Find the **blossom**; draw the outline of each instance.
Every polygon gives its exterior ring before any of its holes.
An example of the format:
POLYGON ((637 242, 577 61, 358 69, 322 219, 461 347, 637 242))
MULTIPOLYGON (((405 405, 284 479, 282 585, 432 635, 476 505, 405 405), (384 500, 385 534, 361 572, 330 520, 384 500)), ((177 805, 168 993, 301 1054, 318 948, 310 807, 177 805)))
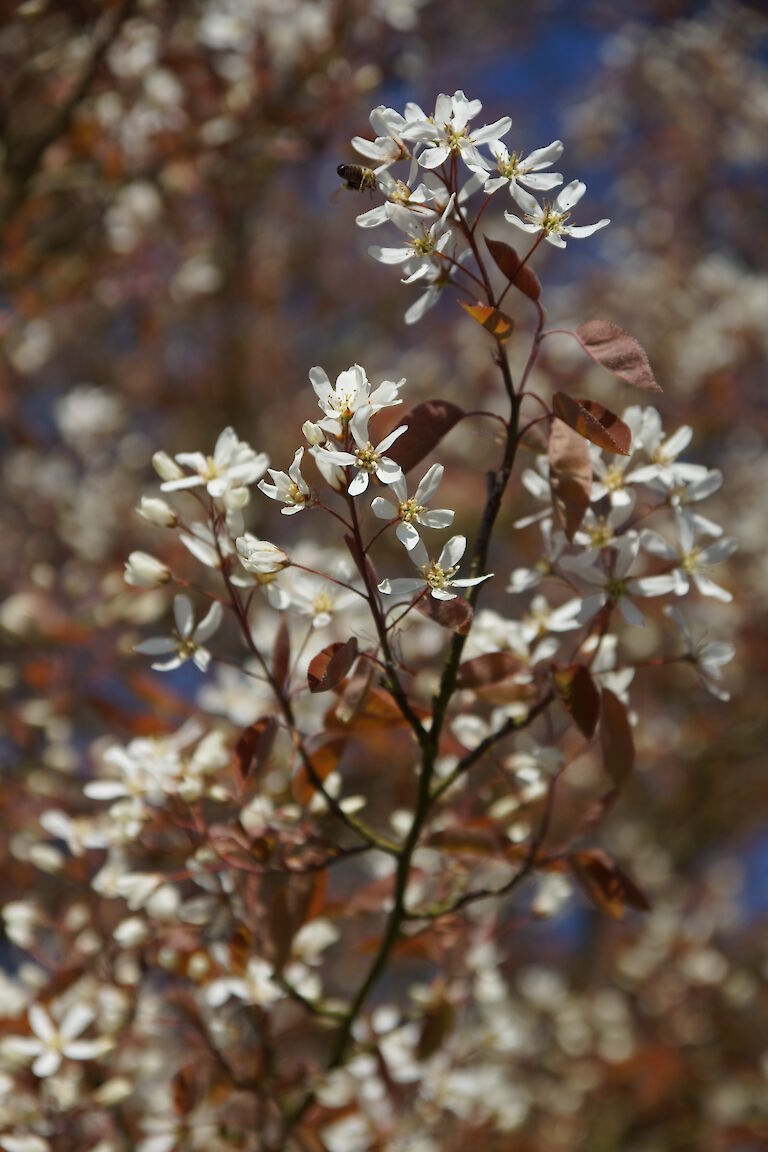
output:
MULTIPOLYGON (((520 593, 538 586, 545 578, 554 574, 555 567, 568 543, 565 534, 560 530, 553 531, 553 521, 548 518, 540 521, 540 525, 544 548, 544 555, 533 568, 518 568, 513 570, 506 590, 511 593, 520 593)), ((536 483, 540 478, 545 484, 549 496, 549 484, 531 470, 528 470, 536 483)))
POLYGON ((428 226, 421 215, 404 208, 392 206, 389 217, 392 222, 409 237, 403 245, 391 247, 370 246, 368 252, 374 259, 385 264, 407 264, 404 283, 410 283, 426 275, 434 256, 439 256, 451 241, 453 233, 448 220, 456 198, 452 195, 440 215, 428 226))
POLYGON ((367 160, 378 166, 391 165, 409 152, 403 140, 402 133, 407 124, 406 119, 394 109, 379 105, 370 112, 369 119, 376 135, 374 141, 358 136, 352 138, 351 143, 354 149, 367 160))
POLYGON ((526 215, 522 220, 516 213, 505 211, 505 218, 523 231, 533 234, 543 232, 546 240, 555 246, 562 248, 566 247, 565 235, 582 238, 590 236, 599 229, 610 223, 609 219, 602 219, 595 224, 584 226, 567 225, 571 210, 579 201, 586 190, 586 185, 582 181, 574 180, 564 187, 557 196, 553 204, 545 203, 542 207, 532 195, 518 185, 515 194, 515 199, 526 215))
POLYGON ((427 589, 435 599, 450 600, 456 597, 456 593, 450 591, 450 587, 469 587, 477 585, 491 577, 492 573, 472 578, 455 579, 454 575, 466 548, 466 538, 458 535, 448 540, 441 552, 437 561, 430 560, 425 547, 420 539, 408 554, 416 567, 422 574, 421 578, 400 578, 393 580, 383 580, 377 587, 382 594, 409 595, 427 589))
POLYGON ((350 422, 358 408, 365 407, 374 413, 402 402, 398 394, 405 380, 397 382, 385 381, 372 390, 364 369, 356 364, 337 376, 336 385, 332 386, 323 368, 315 367, 310 370, 309 378, 325 417, 318 422, 318 427, 334 436, 341 436, 344 425, 350 422))
POLYGON ((150 554, 142 551, 133 551, 129 556, 125 565, 124 580, 130 585, 137 587, 157 587, 167 583, 172 579, 172 574, 167 565, 150 554))
POLYGON ((444 469, 441 464, 434 464, 428 470, 417 487, 413 497, 408 497, 405 477, 402 473, 390 484, 390 490, 396 499, 396 503, 385 497, 378 497, 373 500, 371 506, 373 512, 380 519, 399 519, 396 535, 409 551, 419 542, 419 535, 413 523, 436 529, 448 527, 454 520, 454 511, 447 509, 438 509, 430 511, 425 507, 436 491, 443 477, 444 469))
POLYGON ((274 980, 274 968, 265 960, 254 956, 249 959, 242 976, 226 976, 213 980, 206 989, 206 1000, 211 1007, 219 1007, 230 997, 234 997, 246 1003, 267 1006, 287 995, 274 980))
POLYGON ((174 527, 178 522, 178 516, 174 509, 163 499, 155 497, 142 496, 139 507, 135 510, 145 519, 158 527, 174 527))
POLYGON ((670 436, 665 437, 659 412, 654 408, 650 407, 643 410, 642 425, 642 446, 650 462, 636 471, 634 479, 639 483, 659 479, 669 484, 700 481, 707 473, 706 467, 702 465, 678 462, 677 458, 689 445, 693 435, 692 427, 684 424, 670 436))
POLYGON ((516 198, 519 185, 538 191, 547 191, 564 183, 562 174, 542 171, 560 158, 564 150, 564 145, 560 140, 556 140, 546 147, 535 150, 525 157, 515 152, 510 153, 505 145, 498 140, 490 142, 489 148, 496 161, 496 175, 489 175, 484 185, 484 191, 490 195, 508 182, 511 195, 516 198))
POLYGON ((633 601, 633 597, 653 597, 673 592, 676 588, 676 579, 671 573, 639 578, 627 576, 639 550, 639 539, 636 534, 626 534, 619 539, 610 566, 606 566, 601 554, 589 553, 583 554, 582 564, 572 563, 569 569, 586 583, 598 586, 600 590, 584 598, 576 619, 582 624, 607 604, 617 605, 627 623, 640 626, 644 625, 644 617, 633 601))
POLYGON ((487 165, 477 150, 477 145, 501 139, 511 128, 511 118, 504 117, 470 133, 469 123, 483 109, 479 100, 468 100, 463 91, 457 90, 452 97, 441 93, 437 98, 434 115, 429 118, 417 104, 409 103, 405 110, 406 125, 402 132, 403 139, 429 144, 418 156, 420 166, 430 169, 438 168, 453 155, 459 155, 470 168, 483 168, 487 165))
POLYGON ((287 506, 281 509, 282 515, 292 515, 301 511, 307 504, 311 489, 301 475, 300 466, 304 451, 302 447, 297 450, 287 473, 283 471, 268 469, 269 474, 272 478, 274 484, 268 484, 265 480, 261 480, 258 485, 259 489, 271 499, 282 502, 287 506))
POLYGON ((29 1024, 34 1035, 29 1037, 6 1037, 2 1043, 3 1049, 8 1055, 34 1059, 32 1070, 36 1076, 43 1078, 55 1074, 59 1069, 64 1058, 76 1060, 89 1060, 104 1054, 113 1046, 109 1039, 86 1040, 78 1039, 94 1020, 96 1015, 95 1011, 84 1003, 72 1005, 57 1028, 47 1011, 39 1004, 33 1004, 28 1011, 29 1024))
POLYGON ((396 462, 384 455, 386 451, 407 429, 407 425, 402 425, 390 433, 374 448, 368 438, 368 422, 372 413, 370 406, 357 409, 350 423, 350 430, 357 447, 354 452, 323 448, 319 455, 324 455, 332 464, 356 467, 356 473, 349 485, 348 491, 351 496, 357 496, 367 489, 370 476, 375 475, 383 484, 391 484, 402 475, 402 470, 396 462))
POLYGON ((251 534, 247 533, 236 539, 236 548, 242 565, 247 571, 258 575, 267 576, 275 574, 290 564, 290 560, 286 553, 279 547, 267 541, 259 539, 251 534))
POLYGON ((213 602, 204 618, 195 626, 192 604, 188 597, 182 594, 175 597, 173 609, 176 628, 172 636, 151 638, 136 645, 133 651, 152 656, 174 654, 169 660, 151 664, 155 670, 170 671, 182 666, 180 665, 190 658, 199 670, 205 672, 211 659, 209 651, 203 646, 205 641, 213 635, 220 625, 223 614, 222 605, 217 601, 213 602))
POLYGON ((245 442, 239 440, 233 428, 227 427, 220 433, 215 446, 213 456, 205 456, 202 452, 180 453, 175 458, 177 464, 190 470, 191 474, 166 480, 161 486, 162 491, 173 491, 203 486, 212 498, 223 500, 225 506, 235 509, 243 507, 250 497, 246 487, 262 478, 270 460, 265 453, 257 453, 245 442))
POLYGON ((661 559, 675 562, 676 566, 673 574, 676 594, 682 595, 689 591, 691 583, 704 595, 726 602, 731 601, 732 595, 709 578, 705 571, 709 566, 722 562, 733 554, 737 548, 735 540, 723 536, 703 550, 695 545, 695 526, 688 512, 682 511, 675 515, 677 545, 672 547, 659 533, 646 529, 641 533, 640 544, 644 550, 661 559))
POLYGON ((703 638, 696 641, 679 609, 672 604, 664 609, 666 615, 675 622, 681 632, 686 645, 685 658, 694 664, 706 689, 717 698, 723 701, 730 700, 730 694, 719 685, 722 675, 722 667, 733 659, 735 652, 735 647, 731 643, 708 641, 703 638))

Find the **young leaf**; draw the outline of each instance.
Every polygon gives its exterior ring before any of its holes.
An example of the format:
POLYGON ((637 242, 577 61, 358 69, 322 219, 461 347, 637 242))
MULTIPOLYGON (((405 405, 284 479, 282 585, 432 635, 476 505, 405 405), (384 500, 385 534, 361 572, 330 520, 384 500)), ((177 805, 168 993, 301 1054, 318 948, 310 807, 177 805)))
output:
POLYGON ((578 663, 563 667, 552 664, 552 676, 555 689, 565 709, 571 716, 579 729, 587 739, 591 739, 596 729, 600 708, 600 696, 588 668, 584 665, 578 663))
POLYGON ((558 392, 554 395, 552 404, 554 415, 576 431, 581 436, 608 452, 625 455, 629 455, 631 447, 631 432, 627 425, 615 414, 596 401, 574 398, 563 392, 558 392))
POLYGON ((656 392, 662 391, 655 378, 646 354, 641 345, 631 336, 615 324, 607 321, 596 320, 585 323, 578 328, 575 335, 588 355, 607 370, 634 387, 656 392))
POLYGON ((592 478, 592 466, 588 444, 583 438, 560 419, 556 418, 551 423, 549 443, 549 477, 554 506, 567 538, 571 542, 582 521, 590 502, 592 478))
POLYGON ((395 443, 389 453, 390 457, 398 463, 404 472, 408 472, 425 458, 443 438, 466 414, 462 408, 450 402, 441 400, 430 400, 419 404, 411 410, 403 420, 408 429, 395 443))
POLYGON ((290 665, 290 637, 285 615, 282 615, 273 648, 272 672, 276 685, 280 690, 284 687, 289 673, 290 665))
POLYGON ((634 763, 634 741, 626 707, 618 697, 607 688, 603 688, 601 693, 600 740, 604 766, 612 781, 618 786, 623 785, 631 773, 634 763))
POLYGON ((336 642, 326 647, 313 658, 309 665, 307 676, 309 691, 313 693, 325 692, 334 688, 345 678, 358 656, 358 641, 354 636, 345 642, 336 642))
POLYGON ((262 770, 268 760, 277 729, 277 720, 273 717, 262 717, 247 728, 241 734, 234 749, 235 767, 239 781, 242 785, 249 776, 256 774, 262 770))
POLYGON ((420 614, 446 629, 466 635, 470 629, 473 613, 471 605, 464 599, 459 597, 446 601, 438 600, 430 595, 422 595, 416 603, 415 608, 420 614))
POLYGON ((568 860, 573 874, 589 898, 603 911, 615 919, 622 919, 626 908, 630 907, 644 911, 650 911, 650 905, 646 897, 631 878, 605 853, 597 849, 574 852, 569 855, 568 860))
POLYGON ((308 770, 304 763, 300 764, 293 778, 292 789, 295 800, 302 805, 309 804, 316 789, 316 781, 322 782, 336 769, 347 742, 347 735, 337 735, 326 738, 324 743, 310 753, 309 758, 312 770, 308 770))
POLYGON ((503 275, 507 277, 517 289, 534 301, 538 301, 541 294, 541 284, 536 274, 528 264, 523 264, 515 250, 508 244, 500 241, 491 239, 486 236, 485 242, 491 256, 503 275))
POLYGON ((508 678, 519 672, 522 666, 520 660, 510 652, 493 652, 485 654, 464 662, 459 667, 457 677, 457 687, 464 689, 471 689, 495 683, 508 678))
POLYGON ((458 302, 472 318, 501 342, 509 338, 513 331, 514 321, 499 309, 480 304, 470 305, 463 301, 458 302))

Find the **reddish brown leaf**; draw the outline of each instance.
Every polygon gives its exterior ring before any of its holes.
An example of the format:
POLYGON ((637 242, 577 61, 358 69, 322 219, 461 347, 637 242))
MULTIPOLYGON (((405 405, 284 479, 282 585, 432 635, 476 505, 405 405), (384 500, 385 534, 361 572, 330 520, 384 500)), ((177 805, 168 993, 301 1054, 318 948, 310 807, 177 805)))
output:
POLYGON ((635 387, 656 392, 662 391, 655 378, 646 354, 641 345, 631 336, 618 326, 608 321, 596 320, 581 325, 575 333, 583 348, 595 361, 621 379, 635 387))
POLYGON ((464 310, 481 326, 501 342, 509 338, 514 328, 514 320, 498 309, 483 304, 470 305, 463 301, 459 301, 464 310))
POLYGON ((196 1104, 198 1095, 197 1088, 196 1065, 189 1064, 177 1071, 171 1080, 171 1097, 174 1110, 177 1115, 182 1117, 188 1115, 196 1104))
POLYGON ((626 708, 619 698, 607 688, 603 688, 600 723, 600 740, 604 765, 607 773, 617 786, 623 785, 631 773, 634 763, 634 746, 633 735, 626 708))
POLYGON ((485 242, 491 256, 503 275, 507 277, 517 289, 534 301, 538 301, 541 294, 541 284, 536 274, 528 264, 523 264, 515 250, 508 244, 500 241, 491 239, 486 236, 485 242))
POLYGON ((235 767, 239 781, 242 785, 249 777, 257 775, 262 771, 269 758, 277 729, 277 720, 273 717, 262 717, 242 732, 235 747, 235 767))
POLYGON ((596 729, 600 708, 600 696, 588 668, 584 665, 578 663, 563 667, 552 664, 552 676, 555 689, 564 707, 585 737, 591 739, 596 729))
POLYGON ((416 603, 415 608, 420 614, 447 629, 464 635, 468 633, 472 622, 473 612, 471 605, 464 599, 460 597, 447 601, 438 600, 430 595, 422 595, 416 603))
POLYGON ((395 443, 389 452, 390 457, 398 463, 404 472, 408 472, 425 458, 443 438, 466 414, 462 408, 450 402, 437 399, 423 402, 417 405, 403 417, 402 423, 407 424, 407 430, 395 443))
POLYGON ((281 689, 285 686, 290 666, 290 636, 284 613, 280 618, 280 623, 273 647, 272 671, 277 687, 281 689))
POLYGON ((590 502, 592 477, 592 464, 587 442, 575 431, 560 419, 554 418, 551 423, 549 443, 549 476, 554 506, 568 540, 572 540, 582 521, 590 502))
POLYGON ((521 661, 510 652, 493 652, 485 654, 464 662, 458 669, 457 686, 463 689, 471 689, 499 682, 513 676, 521 670, 521 661))
POLYGON ((644 911, 650 911, 650 905, 646 897, 631 878, 603 851, 596 849, 572 852, 568 858, 572 873, 586 894, 597 907, 615 919, 622 919, 626 908, 630 907, 644 911))
POLYGON ((441 1000, 429 1007, 422 1021, 421 1028, 416 1054, 418 1060, 425 1061, 439 1050, 452 1028, 454 1019, 454 1007, 447 1001, 441 1000))
POLYGON ((294 797, 298 803, 304 805, 310 802, 316 789, 316 781, 323 781, 334 771, 338 764, 347 741, 346 735, 337 735, 327 738, 323 744, 309 754, 311 771, 302 762, 293 777, 292 788, 294 797))
POLYGON ((353 636, 346 642, 336 642, 326 647, 313 658, 309 665, 307 673, 308 686, 311 693, 318 693, 328 691, 336 687, 346 676, 357 659, 358 653, 357 639, 353 636))
POLYGON ((631 432, 627 425, 615 414, 596 401, 574 398, 563 392, 557 392, 553 398, 553 414, 586 439, 608 452, 625 455, 629 455, 631 447, 631 432))

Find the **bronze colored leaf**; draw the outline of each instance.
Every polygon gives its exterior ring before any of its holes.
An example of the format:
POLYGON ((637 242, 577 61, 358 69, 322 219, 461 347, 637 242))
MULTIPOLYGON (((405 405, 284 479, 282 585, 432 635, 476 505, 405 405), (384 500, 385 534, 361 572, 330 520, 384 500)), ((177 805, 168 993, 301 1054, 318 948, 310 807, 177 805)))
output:
POLYGON ((510 652, 492 652, 477 657, 461 664, 458 670, 457 679, 457 687, 464 689, 472 689, 496 683, 513 676, 520 671, 522 666, 520 660, 510 652))
POLYGON ((458 597, 448 601, 438 600, 430 595, 422 595, 416 603, 415 608, 420 614, 447 629, 465 635, 469 632, 473 615, 473 610, 471 606, 465 599, 458 597))
POLYGON ((549 443, 549 477, 554 506, 568 540, 572 541, 580 526, 590 502, 592 479, 592 465, 588 445, 584 438, 557 417, 551 423, 549 443))
POLYGON ((464 409, 448 401, 436 399, 417 404, 401 421, 407 425, 407 430, 395 443, 389 453, 390 457, 398 463, 404 472, 408 472, 425 458, 451 429, 466 415, 464 409))
POLYGON ((597 907, 615 919, 622 919, 628 906, 643 911, 650 911, 650 905, 646 897, 631 878, 604 852, 598 849, 590 849, 571 853, 568 858, 572 873, 586 894, 597 907))
POLYGON ((591 739, 595 732, 600 710, 600 696, 588 668, 584 665, 578 663, 563 667, 552 664, 552 678, 556 692, 564 707, 571 716, 579 729, 587 739, 591 739))
POLYGON ((588 355, 598 363, 616 376, 633 386, 642 389, 657 392, 663 391, 656 380, 644 349, 635 339, 618 326, 608 321, 596 320, 587 322, 578 328, 575 335, 588 355))
POLYGON ((601 693, 600 740, 604 765, 607 773, 617 786, 623 785, 631 774, 634 763, 634 744, 633 735, 626 708, 620 699, 609 689, 603 688, 601 693))
POLYGON ((309 691, 315 693, 328 691, 336 687, 346 676, 357 659, 358 653, 357 637, 352 637, 345 642, 336 642, 326 647, 313 658, 309 665, 307 676, 309 691))
POLYGON ((534 301, 538 301, 541 294, 541 284, 536 274, 528 264, 523 264, 515 250, 507 243, 491 239, 486 236, 485 243, 492 258, 505 277, 520 291, 534 301))
POLYGON ((262 717, 242 732, 235 747, 235 767, 239 781, 242 785, 249 777, 257 775, 263 770, 269 758, 277 729, 277 720, 273 717, 262 717))
POLYGON ((514 328, 514 321, 499 309, 482 304, 470 305, 463 301, 459 301, 464 310, 482 327, 501 342, 509 338, 514 328))
POLYGON ((586 439, 608 452, 625 455, 629 455, 631 448, 631 432, 627 425, 615 414, 596 401, 574 398, 563 392, 557 392, 553 398, 553 414, 586 439))

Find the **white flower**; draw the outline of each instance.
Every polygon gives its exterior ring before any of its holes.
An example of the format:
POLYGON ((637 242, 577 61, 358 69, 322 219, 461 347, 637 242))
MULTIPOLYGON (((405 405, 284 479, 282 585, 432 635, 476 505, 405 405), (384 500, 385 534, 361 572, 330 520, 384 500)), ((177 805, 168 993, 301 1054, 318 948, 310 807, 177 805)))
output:
POLYGON ((665 438, 660 415, 654 407, 643 409, 641 440, 643 449, 650 459, 650 463, 638 469, 633 478, 638 482, 648 482, 659 479, 670 485, 699 481, 707 474, 707 469, 702 465, 678 462, 676 457, 688 447, 693 435, 692 427, 686 425, 682 426, 670 436, 665 438))
POLYGON ((95 1019, 96 1011, 82 1003, 71 1006, 57 1028, 46 1010, 40 1004, 33 1004, 28 1011, 29 1024, 34 1035, 30 1037, 6 1037, 2 1043, 3 1051, 13 1057, 34 1058, 32 1070, 36 1076, 43 1078, 55 1074, 59 1069, 64 1058, 76 1060, 89 1060, 105 1054, 113 1046, 109 1039, 83 1040, 77 1039, 95 1019))
POLYGON ((103 830, 99 830, 91 819, 84 817, 73 819, 63 811, 51 808, 40 815, 40 824, 50 835, 65 842, 72 855, 78 857, 83 855, 90 848, 96 849, 106 847, 110 840, 103 830))
POLYGON ((373 391, 364 370, 360 365, 354 365, 337 376, 336 385, 332 386, 325 371, 317 366, 310 370, 309 377, 320 407, 325 414, 317 426, 331 435, 341 436, 344 425, 350 422, 359 407, 367 407, 373 412, 402 403, 398 393, 405 382, 404 378, 398 382, 384 381, 373 391))
POLYGON ((378 587, 381 594, 408 595, 427 589, 436 600, 452 600, 457 594, 448 590, 452 587, 469 587, 479 584, 489 578, 494 574, 471 578, 453 579, 466 548, 466 538, 458 535, 448 540, 443 548, 437 561, 431 561, 423 544, 420 540, 408 553, 413 563, 422 574, 421 578, 400 578, 393 580, 383 580, 378 587))
POLYGON ((141 496, 140 506, 136 509, 139 515, 153 524, 160 527, 174 527, 178 521, 177 513, 165 500, 155 497, 141 496))
POLYGON ((406 124, 402 131, 402 138, 430 145, 418 156, 419 165, 432 170, 441 166, 453 155, 459 155, 470 169, 484 169, 488 166, 477 149, 477 145, 501 139, 511 128, 511 118, 505 117, 470 133, 469 123, 483 109, 479 100, 469 101, 462 90, 457 90, 452 97, 441 93, 437 98, 434 116, 429 118, 417 104, 407 104, 405 111, 406 124))
MULTIPOLYGON (((661 474, 647 481, 649 488, 664 495, 668 504, 675 509, 686 508, 686 514, 697 531, 715 537, 721 536, 723 531, 722 527, 695 509, 688 506, 707 498, 722 487, 723 475, 718 469, 705 470, 700 478, 687 482, 667 474, 661 474)), ((691 469, 696 466, 688 465, 691 469)))
POLYGON ((172 574, 168 566, 150 554, 142 551, 134 551, 129 556, 125 565, 124 580, 130 585, 138 587, 157 587, 167 583, 172 579, 172 574))
POLYGON ((633 601, 632 597, 654 597, 676 591, 676 581, 673 574, 665 574, 640 578, 629 578, 628 573, 638 553, 639 540, 636 534, 628 534, 618 539, 611 566, 606 568, 600 554, 588 553, 583 556, 584 564, 570 563, 570 570, 586 583, 601 587, 599 591, 586 597, 583 602, 577 618, 580 623, 586 622, 608 603, 617 604, 627 624, 643 626, 644 617, 633 601))
POLYGON ((350 495, 357 496, 367 489, 370 476, 375 475, 383 484, 393 484, 402 474, 402 470, 396 462, 384 455, 386 451, 407 429, 407 425, 400 426, 390 433, 374 448, 368 438, 368 422, 373 410, 368 406, 358 408, 349 425, 352 437, 357 445, 355 453, 327 448, 321 449, 317 456, 324 456, 333 464, 344 467, 355 466, 356 473, 349 485, 348 491, 350 495))
POLYGON ((515 192, 515 198, 526 215, 522 220, 517 214, 505 211, 505 218, 523 231, 533 234, 543 232, 546 240, 555 246, 562 248, 566 247, 565 235, 580 238, 587 237, 611 222, 607 219, 603 219, 593 225, 577 226, 567 224, 571 210, 579 201, 586 190, 586 184, 575 179, 560 191, 553 204, 546 203, 541 207, 531 194, 525 191, 518 185, 515 192))
POLYGON ((240 441, 232 428, 228 427, 221 432, 215 446, 213 456, 206 456, 199 452, 177 454, 175 458, 178 464, 190 470, 192 474, 166 480, 161 486, 163 491, 173 491, 204 486, 211 498, 223 500, 226 507, 236 509, 242 508, 249 498, 248 485, 255 483, 264 475, 270 460, 265 453, 256 453, 245 441, 240 441))
POLYGON ((219 1007, 230 997, 234 997, 246 1003, 267 1006, 283 998, 286 994, 274 980, 274 968, 266 961, 257 957, 250 957, 242 977, 228 976, 213 980, 206 989, 206 1000, 211 1007, 219 1007))
MULTIPOLYGON (((567 545, 565 534, 559 530, 553 531, 552 519, 542 519, 540 524, 544 547, 544 557, 538 561, 534 568, 519 568, 512 571, 506 590, 511 593, 520 593, 538 586, 545 578, 554 574, 555 566, 567 545)), ((550 493, 548 482, 531 470, 527 470, 537 483, 540 478, 545 485, 548 499, 550 493)))
POLYGON ((731 593, 720 587, 704 573, 709 566, 722 562, 733 554, 738 546, 732 538, 722 537, 703 550, 695 545, 695 526, 689 514, 683 511, 676 514, 677 547, 670 545, 656 532, 647 529, 641 533, 640 543, 644 550, 661 559, 675 562, 676 566, 672 576, 675 581, 675 590, 678 595, 688 593, 692 581, 701 594, 726 602, 733 600, 731 593))
POLYGON ((439 464, 434 464, 428 470, 419 484, 413 497, 408 498, 405 476, 401 473, 391 485, 390 490, 396 499, 396 503, 384 497, 378 497, 373 500, 371 506, 373 512, 380 519, 399 519, 396 536, 409 551, 419 542, 419 535, 413 523, 436 529, 444 528, 453 523, 454 511, 446 509, 427 510, 426 506, 436 491, 442 479, 444 468, 439 464))
POLYGON ((535 150, 525 158, 516 152, 510 153, 505 145, 498 141, 490 141, 490 150, 495 159, 497 174, 489 176, 484 185, 484 191, 489 194, 494 192, 508 182, 511 195, 516 198, 519 184, 536 191, 546 191, 563 184, 563 174, 541 171, 560 159, 564 149, 563 142, 556 140, 546 147, 535 150))
POLYGON ((577 616, 580 610, 580 602, 578 598, 572 598, 561 605, 553 608, 543 595, 535 595, 532 600, 527 611, 520 622, 521 633, 524 640, 528 644, 551 633, 571 631, 581 626, 577 616))
POLYGON ((316 629, 326 627, 340 614, 346 617, 359 598, 353 591, 340 587, 318 575, 298 571, 294 569, 292 573, 292 579, 282 586, 287 598, 287 605, 297 610, 300 614, 311 618, 312 627, 316 629))
POLYGON ((410 238, 403 245, 391 247, 370 246, 368 252, 375 259, 385 264, 407 264, 404 283, 411 283, 427 275, 434 257, 440 255, 450 243, 453 234, 449 220, 455 198, 451 196, 442 213, 429 225, 421 215, 406 208, 391 206, 389 219, 410 238))
POLYGON ((351 143, 354 149, 367 160, 378 166, 390 165, 409 153, 401 134, 406 125, 406 119, 394 109, 379 105, 370 112, 369 120, 377 136, 374 141, 358 136, 352 138, 351 143))
POLYGON ((181 666, 186 660, 191 659, 198 669, 203 672, 207 670, 211 657, 209 651, 203 646, 205 641, 212 636, 220 625, 223 615, 222 605, 217 601, 212 603, 207 613, 200 623, 195 625, 192 604, 186 595, 177 595, 174 599, 173 611, 176 626, 172 636, 151 638, 135 646, 134 651, 147 655, 153 656, 173 654, 170 660, 152 663, 152 668, 163 671, 171 671, 181 666))
POLYGON ((274 484, 268 484, 265 480, 261 480, 258 485, 259 489, 271 499, 282 502, 287 506, 281 509, 282 515, 292 515, 299 512, 306 506, 311 493, 309 486, 301 475, 300 467, 304 451, 302 447, 297 450, 287 473, 283 471, 268 469, 269 474, 272 478, 274 484))
POLYGON ((272 543, 258 538, 247 532, 236 540, 236 547, 242 565, 247 571, 258 575, 267 576, 275 574, 290 564, 290 559, 282 549, 272 543))
POLYGON ((120 774, 120 779, 104 779, 92 781, 85 785, 83 793, 90 798, 100 800, 130 801, 133 805, 132 814, 138 818, 144 802, 155 805, 161 804, 166 794, 175 791, 177 782, 182 775, 184 764, 181 753, 200 738, 203 730, 195 720, 186 723, 174 734, 161 737, 137 737, 126 746, 114 744, 103 753, 103 762, 120 774))
POLYGON ((704 639, 695 640, 684 618, 677 607, 670 605, 663 610, 678 625, 686 644, 686 659, 694 663, 704 686, 713 695, 724 702, 730 699, 730 694, 719 686, 722 675, 722 667, 733 659, 735 652, 733 644, 722 642, 709 642, 704 639))
POLYGON ((489 608, 476 613, 465 650, 466 658, 493 652, 509 652, 515 656, 520 665, 520 670, 512 675, 516 684, 527 684, 533 681, 532 667, 541 662, 552 659, 559 647, 559 640, 552 636, 540 638, 539 629, 533 629, 516 620, 508 620, 489 608))

